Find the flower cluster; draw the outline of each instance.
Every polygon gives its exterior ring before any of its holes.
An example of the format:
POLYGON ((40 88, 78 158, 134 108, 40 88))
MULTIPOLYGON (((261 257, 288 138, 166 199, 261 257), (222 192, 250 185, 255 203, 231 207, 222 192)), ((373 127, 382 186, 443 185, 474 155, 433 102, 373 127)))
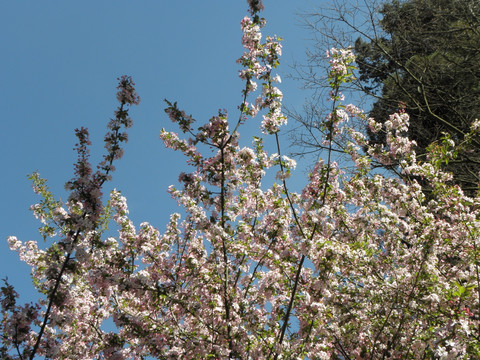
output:
POLYGON ((246 16, 241 23, 243 34, 242 43, 247 51, 243 55, 237 62, 242 64, 243 68, 239 74, 240 78, 246 81, 246 88, 244 91, 245 98, 257 89, 257 83, 252 79, 262 80, 262 93, 250 104, 244 101, 241 107, 242 112, 250 116, 255 117, 260 110, 266 109, 267 113, 263 117, 262 126, 262 131, 267 134, 272 134, 278 132, 281 126, 287 123, 287 119, 283 114, 281 108, 281 103, 283 96, 282 92, 272 84, 282 82, 279 75, 272 76, 271 71, 278 66, 282 48, 278 38, 274 37, 267 37, 265 43, 261 43, 261 28, 265 26, 265 20, 257 17, 252 20, 246 16))
POLYGON ((120 90, 117 93, 117 100, 123 105, 127 104, 130 105, 138 105, 140 102, 140 98, 134 88, 135 84, 130 76, 124 75, 116 79, 119 81, 119 85, 116 88, 120 90))
POLYGON ((351 49, 340 49, 332 48, 329 50, 327 50, 326 54, 327 58, 330 58, 329 62, 330 64, 330 73, 338 75, 346 75, 350 73, 350 69, 347 65, 355 61, 355 55, 351 49))
POLYGON ((247 0, 248 3, 250 8, 249 10, 252 16, 261 11, 264 10, 264 6, 262 2, 262 0, 247 0))

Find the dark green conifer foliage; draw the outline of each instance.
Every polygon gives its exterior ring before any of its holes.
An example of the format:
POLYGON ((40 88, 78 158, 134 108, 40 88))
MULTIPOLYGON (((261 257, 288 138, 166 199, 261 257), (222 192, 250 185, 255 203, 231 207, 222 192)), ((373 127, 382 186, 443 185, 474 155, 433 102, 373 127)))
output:
MULTIPOLYGON (((428 145, 439 142, 446 132, 456 144, 457 156, 445 165, 446 169, 454 174, 454 180, 466 192, 472 194, 478 189, 480 165, 480 141, 476 139, 468 145, 464 145, 465 137, 475 119, 480 118, 480 0, 395 0, 384 3, 379 10, 381 17, 379 24, 381 32, 365 41, 360 36, 355 44, 355 49, 359 71, 359 80, 365 92, 378 96, 369 114, 378 121, 383 122, 403 104, 411 117, 409 135, 418 145, 417 151, 419 158, 425 156, 428 145)), ((385 136, 381 133, 373 133, 367 130, 371 142, 385 144, 385 136)))

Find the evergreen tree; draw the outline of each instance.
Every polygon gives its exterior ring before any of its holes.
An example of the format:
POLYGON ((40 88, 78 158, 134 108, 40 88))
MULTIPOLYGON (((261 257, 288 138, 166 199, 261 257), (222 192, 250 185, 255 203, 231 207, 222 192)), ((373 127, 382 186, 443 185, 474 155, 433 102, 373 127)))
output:
MULTIPOLYGON (((310 27, 315 39, 315 44, 308 52, 308 63, 306 67, 296 66, 297 77, 304 81, 306 87, 315 92, 301 113, 289 108, 288 116, 298 121, 299 125, 292 132, 293 144, 298 146, 294 155, 309 155, 325 148, 318 140, 324 135, 317 125, 319 120, 328 115, 320 110, 326 108, 324 100, 329 89, 324 86, 322 63, 325 57, 325 50, 331 47, 344 48, 354 45, 358 69, 357 79, 350 84, 349 89, 360 96, 366 95, 366 108, 371 108, 367 113, 382 125, 389 120, 389 115, 401 109, 410 115, 411 123, 407 135, 417 143, 416 150, 419 161, 426 161, 429 146, 433 149, 446 139, 455 143, 452 153, 445 154, 443 169, 453 174, 453 181, 461 186, 467 194, 473 195, 478 188, 480 165, 480 139, 473 139, 472 145, 466 146, 466 137, 475 119, 480 117, 480 2, 476 0, 389 0, 383 1, 369 0, 355 6, 343 0, 333 0, 329 5, 304 15, 305 24, 310 27)), ((371 143, 388 147, 385 132, 375 133, 360 122, 356 128, 366 132, 371 143)), ((402 176, 396 163, 388 165, 377 163, 379 167, 390 170, 402 176)), ((343 149, 348 145, 339 139, 336 144, 343 149)), ((431 190, 419 179, 427 193, 431 190)))
MULTIPOLYGON (((365 91, 380 96, 371 109, 370 116, 383 123, 388 120, 388 115, 396 111, 402 103, 411 120, 408 136, 417 142, 417 152, 420 158, 424 156, 428 147, 433 146, 446 136, 456 143, 456 157, 447 161, 446 170, 453 173, 455 182, 461 186, 466 193, 471 193, 477 189, 480 166, 480 151, 476 148, 461 146, 474 120, 480 116, 480 27, 480 2, 473 0, 415 0, 401 1, 396 0, 384 3, 379 12, 382 16, 379 24, 384 33, 379 37, 366 42, 359 37, 355 44, 360 75, 359 80, 364 83, 365 91)), ((369 140, 378 144, 386 144, 385 133, 375 133, 368 129, 369 140)))

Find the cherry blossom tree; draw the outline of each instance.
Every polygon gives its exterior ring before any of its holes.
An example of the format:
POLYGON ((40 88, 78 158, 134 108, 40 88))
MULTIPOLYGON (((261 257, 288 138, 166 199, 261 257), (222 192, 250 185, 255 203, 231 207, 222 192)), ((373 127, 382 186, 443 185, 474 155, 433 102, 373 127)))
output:
MULTIPOLYGON (((107 154, 95 173, 90 165, 88 131, 83 128, 76 131, 78 160, 74 178, 65 185, 71 194, 66 205, 55 199, 38 173, 31 176, 34 189, 44 200, 31 208, 43 224, 39 232, 50 245, 44 251, 33 241, 23 242, 12 236, 7 242, 31 268, 35 286, 44 299, 37 303, 18 305, 15 289, 6 282, 2 289, 1 354, 4 359, 32 359, 39 357, 62 359, 371 359, 479 358, 480 354, 479 197, 467 198, 459 187, 452 184, 452 175, 441 171, 441 164, 455 158, 455 148, 472 146, 467 139, 460 145, 447 137, 430 147, 428 162, 417 162, 412 142, 405 136, 410 118, 401 110, 382 123, 369 119, 355 105, 345 103, 340 87, 353 78, 355 57, 350 50, 329 49, 331 114, 317 124, 325 131, 324 146, 329 149, 327 157, 317 162, 300 194, 288 190, 287 182, 295 167, 295 161, 281 154, 279 132, 288 119, 283 115, 279 76, 275 72, 281 53, 280 39, 272 36, 262 40, 261 30, 267 22, 260 15, 262 1, 248 1, 251 15, 241 21, 245 51, 238 61, 242 68, 239 74, 245 83, 236 120, 223 109, 201 126, 174 102, 166 101, 166 112, 183 134, 162 130, 160 136, 166 146, 185 155, 193 171, 179 174, 179 185, 168 190, 184 211, 172 214, 163 232, 146 222, 136 227, 128 216, 127 202, 120 191, 113 190, 106 205, 101 200, 103 184, 110 180, 114 161, 122 156, 121 144, 128 139, 124 129, 130 127, 129 106, 140 103, 131 78, 121 77, 117 97, 120 103, 105 139, 107 154), (388 146, 370 146, 364 135, 348 127, 351 117, 367 122, 372 131, 385 131, 388 146), (399 163, 405 179, 384 177, 373 170, 363 148, 380 163, 399 163), (261 116, 261 136, 253 138, 253 147, 239 146, 240 132, 246 122, 254 122, 261 116), (353 172, 344 171, 333 155, 340 150, 356 165, 353 172), (427 181, 435 196, 426 198, 416 178, 427 181), (276 153, 268 153, 261 138, 270 136, 276 144, 276 153), (110 219, 117 225, 118 237, 108 237, 106 229, 110 219), (345 148, 334 148, 336 136, 350 138, 345 148), (269 186, 265 179, 273 171, 276 181, 269 186)), ((479 133, 480 122, 475 122, 470 134, 479 133)))

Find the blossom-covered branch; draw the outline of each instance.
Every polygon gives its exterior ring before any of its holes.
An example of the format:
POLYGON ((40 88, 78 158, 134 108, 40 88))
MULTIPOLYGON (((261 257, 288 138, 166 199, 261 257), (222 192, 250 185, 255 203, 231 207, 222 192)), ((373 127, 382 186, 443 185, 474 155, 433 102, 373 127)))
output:
POLYGON ((101 198, 103 183, 111 178, 109 173, 114 170, 113 161, 122 157, 123 151, 120 144, 127 141, 127 134, 119 131, 123 128, 130 128, 133 121, 129 118, 127 106, 139 104, 140 99, 136 93, 132 79, 126 75, 119 79, 117 98, 120 104, 108 126, 110 130, 105 137, 105 146, 107 153, 98 167, 98 171, 93 173, 89 159, 89 147, 90 143, 88 130, 84 127, 75 130, 78 141, 76 148, 78 160, 75 166, 75 178, 65 184, 70 193, 66 210, 59 201, 55 201, 53 195, 49 192, 45 181, 36 173, 31 176, 35 192, 43 197, 42 202, 32 207, 34 213, 45 225, 40 231, 44 238, 60 236, 60 241, 54 243, 45 251, 40 250, 33 240, 24 245, 14 237, 8 238, 10 249, 19 251, 21 258, 31 265, 36 287, 46 296, 46 300, 40 300, 39 304, 17 307, 15 298, 19 296, 6 281, 2 291, 8 302, 2 302, 4 339, 3 354, 7 359, 9 347, 14 347, 20 359, 33 359, 38 353, 51 357, 59 350, 54 348, 56 342, 51 336, 56 323, 55 317, 58 311, 73 294, 69 290, 74 279, 78 260, 74 256, 85 251, 85 247, 94 249, 101 231, 102 216, 106 216, 101 198), (33 329, 32 324, 39 327, 38 333, 33 329), (46 309, 40 314, 41 305, 45 305, 46 309), (41 314, 42 322, 37 318, 41 314))

